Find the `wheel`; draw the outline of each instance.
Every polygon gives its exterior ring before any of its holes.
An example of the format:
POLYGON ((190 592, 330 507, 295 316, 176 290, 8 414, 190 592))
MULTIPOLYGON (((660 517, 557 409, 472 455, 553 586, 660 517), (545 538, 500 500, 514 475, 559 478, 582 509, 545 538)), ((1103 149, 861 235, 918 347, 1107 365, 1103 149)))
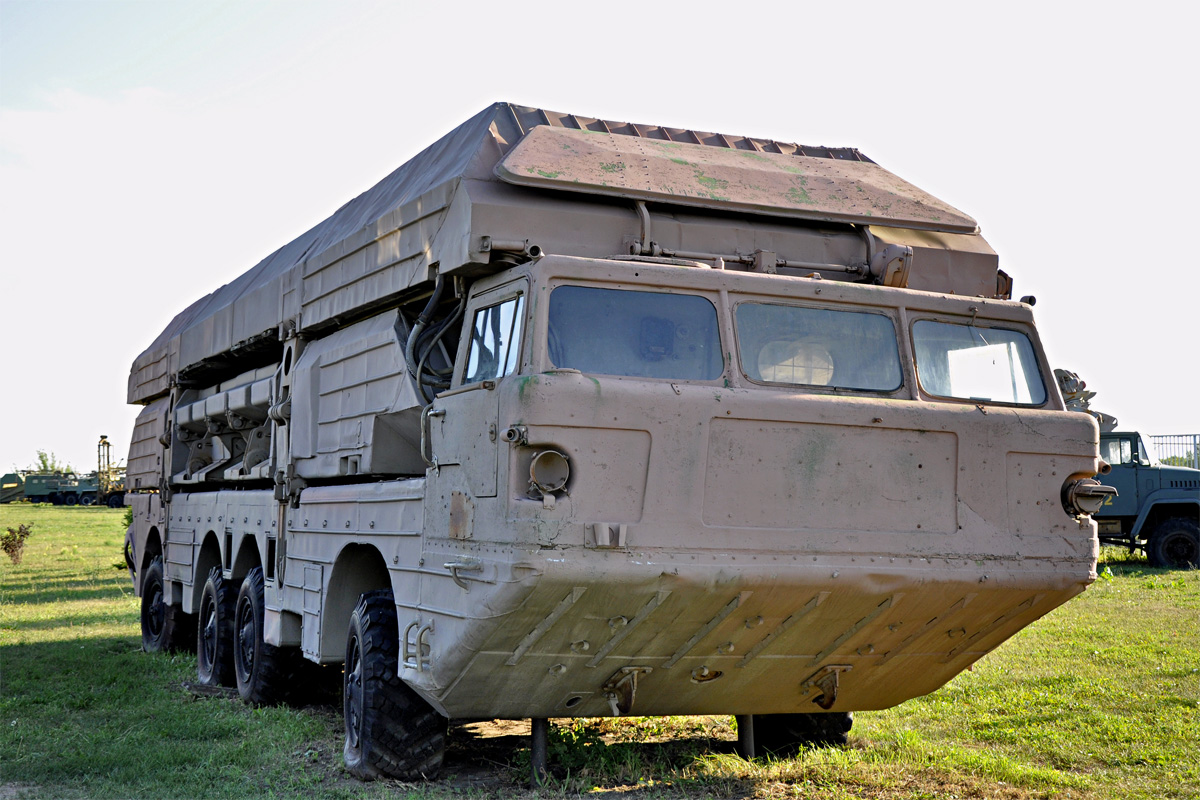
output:
POLYGON ((255 567, 245 577, 237 597, 235 614, 234 669, 238 691, 243 700, 254 705, 274 705, 288 700, 303 681, 301 674, 305 664, 298 648, 273 646, 265 643, 263 638, 264 602, 264 580, 262 567, 255 567))
POLYGON ((119 508, 124 506, 124 495, 120 493, 109 495, 107 502, 107 506, 110 508, 119 508))
POLYGON ((197 638, 197 654, 198 680, 202 685, 217 686, 234 686, 233 660, 235 599, 230 586, 224 581, 219 567, 213 567, 208 574, 203 590, 199 612, 197 638))
POLYGON ((63 504, 67 506, 75 506, 78 502, 78 496, 74 494, 68 494, 62 497, 63 504))
POLYGON ((142 583, 141 604, 141 615, 142 647, 145 652, 173 652, 190 650, 196 639, 192 627, 195 619, 190 615, 184 614, 179 606, 164 603, 164 577, 162 556, 156 556, 147 569, 142 583))
POLYGON ((755 751, 757 755, 768 753, 781 756, 794 755, 803 746, 842 746, 848 743, 848 733, 852 726, 852 715, 848 712, 827 712, 766 715, 753 715, 755 751))
POLYGON ((79 497, 79 504, 85 506, 92 506, 95 502, 95 495, 89 494, 84 494, 79 497))
POLYGON ((1159 523, 1147 541, 1146 550, 1148 560, 1151 566, 1177 569, 1191 567, 1200 567, 1200 529, 1195 521, 1180 517, 1166 519, 1159 523))
POLYGON ((346 735, 344 758, 347 769, 359 779, 393 778, 403 780, 434 779, 440 769, 444 755, 447 721, 398 678, 398 630, 394 599, 389 590, 364 593, 350 619, 343 679, 343 706, 346 735))

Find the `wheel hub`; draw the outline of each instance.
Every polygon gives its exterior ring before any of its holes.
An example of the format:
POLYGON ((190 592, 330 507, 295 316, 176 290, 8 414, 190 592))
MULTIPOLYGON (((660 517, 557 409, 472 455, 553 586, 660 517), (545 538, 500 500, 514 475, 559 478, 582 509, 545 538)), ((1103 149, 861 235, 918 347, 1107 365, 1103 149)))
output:
POLYGON ((346 730, 349 745, 353 748, 357 748, 360 741, 363 715, 362 664, 357 640, 353 640, 349 661, 351 668, 346 672, 345 693, 346 730))

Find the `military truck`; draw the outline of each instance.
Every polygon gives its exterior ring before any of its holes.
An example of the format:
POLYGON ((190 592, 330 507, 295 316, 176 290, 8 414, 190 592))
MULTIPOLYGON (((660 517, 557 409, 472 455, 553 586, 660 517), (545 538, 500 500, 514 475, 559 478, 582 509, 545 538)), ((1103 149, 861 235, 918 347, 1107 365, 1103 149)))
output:
POLYGON ((23 499, 33 502, 48 502, 57 505, 81 505, 88 506, 98 503, 114 508, 124 506, 124 481, 125 467, 113 463, 111 452, 112 444, 106 435, 101 435, 97 447, 97 470, 85 475, 70 471, 19 471, 5 475, 0 486, 0 503, 17 502, 23 499))
POLYGON ((1095 515, 1100 542, 1144 550, 1151 566, 1175 568, 1200 567, 1200 470, 1161 464, 1149 439, 1137 432, 1115 431, 1101 434, 1100 457, 1112 467, 1105 477, 1105 483, 1117 489, 1118 494, 1108 497, 1095 515))
POLYGON ((249 703, 280 702, 305 681, 307 662, 342 668, 346 767, 359 778, 436 776, 449 719, 533 718, 534 767, 544 766, 546 717, 734 713, 744 754, 783 749, 803 739, 843 741, 854 710, 886 708, 936 689, 1023 627, 1084 590, 1096 577, 1095 511, 1111 490, 1099 484, 1096 421, 1064 410, 1027 302, 1011 301, 1011 282, 971 218, 885 170, 858 151, 594 119, 502 103, 487 107, 318 225, 180 313, 133 363, 127 399, 142 406, 130 450, 127 488, 134 515, 125 553, 142 606, 143 647, 150 651, 196 646, 199 681, 234 685, 249 703))
POLYGON ((34 503, 44 502, 56 504, 62 504, 61 488, 77 480, 77 475, 72 472, 56 472, 32 472, 24 474, 24 499, 34 503))
POLYGON ((56 496, 51 500, 56 504, 71 506, 80 505, 91 505, 95 503, 99 489, 99 483, 95 473, 90 473, 86 475, 72 475, 60 481, 57 487, 56 496))
POLYGON ((1200 567, 1200 470, 1159 462, 1151 439, 1137 432, 1115 430, 1120 425, 1116 418, 1092 408, 1091 401, 1096 395, 1074 372, 1056 368, 1055 375, 1068 409, 1093 415, 1100 427, 1100 452, 1105 483, 1115 489, 1095 514, 1099 539, 1104 544, 1127 547, 1131 552, 1143 550, 1152 566, 1170 568, 1200 567))
POLYGON ((103 504, 116 509, 124 504, 124 493, 121 475, 122 469, 108 475, 96 472, 80 475, 76 473, 54 473, 50 474, 34 473, 22 476, 13 475, 5 476, 5 498, 1 502, 17 501, 24 499, 30 502, 43 502, 67 506, 103 504), (23 477, 23 483, 8 489, 9 478, 23 477))

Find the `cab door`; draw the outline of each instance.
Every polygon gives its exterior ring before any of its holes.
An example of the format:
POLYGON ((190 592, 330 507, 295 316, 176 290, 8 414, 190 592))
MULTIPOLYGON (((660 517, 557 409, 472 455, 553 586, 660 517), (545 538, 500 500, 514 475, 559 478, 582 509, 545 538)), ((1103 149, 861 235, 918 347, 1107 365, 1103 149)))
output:
POLYGON ((437 465, 435 472, 451 487, 475 497, 495 497, 497 493, 499 434, 498 428, 499 394, 496 389, 499 382, 518 371, 521 363, 527 289, 526 281, 521 279, 484 292, 471 299, 465 317, 467 323, 457 362, 457 373, 451 389, 438 396, 426 413, 432 458, 437 465))
POLYGON ((1139 511, 1138 488, 1138 463, 1136 451, 1136 437, 1124 435, 1102 436, 1100 446, 1100 457, 1113 467, 1108 475, 1100 476, 1103 483, 1117 488, 1118 496, 1109 496, 1097 517, 1136 517, 1139 511))

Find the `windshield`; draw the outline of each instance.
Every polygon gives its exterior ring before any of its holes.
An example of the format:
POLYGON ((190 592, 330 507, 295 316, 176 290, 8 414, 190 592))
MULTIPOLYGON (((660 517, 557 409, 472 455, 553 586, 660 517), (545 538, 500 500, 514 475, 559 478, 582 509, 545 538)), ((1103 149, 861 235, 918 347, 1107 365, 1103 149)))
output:
POLYGON ((705 296, 576 286, 559 286, 551 292, 549 311, 548 354, 554 367, 578 369, 584 373, 677 380, 717 380, 723 373, 717 310, 705 296))
POLYGON ((735 311, 739 355, 743 371, 748 378, 759 382, 877 391, 893 391, 901 386, 901 369, 894 325, 888 317, 876 313, 841 311, 816 308, 746 302, 738 304, 735 311))
POLYGON ((925 391, 932 395, 969 400, 1026 405, 1040 405, 1046 401, 1046 392, 1037 368, 1037 363, 1032 346, 1027 336, 1020 331, 920 320, 912 325, 918 380, 925 391))

